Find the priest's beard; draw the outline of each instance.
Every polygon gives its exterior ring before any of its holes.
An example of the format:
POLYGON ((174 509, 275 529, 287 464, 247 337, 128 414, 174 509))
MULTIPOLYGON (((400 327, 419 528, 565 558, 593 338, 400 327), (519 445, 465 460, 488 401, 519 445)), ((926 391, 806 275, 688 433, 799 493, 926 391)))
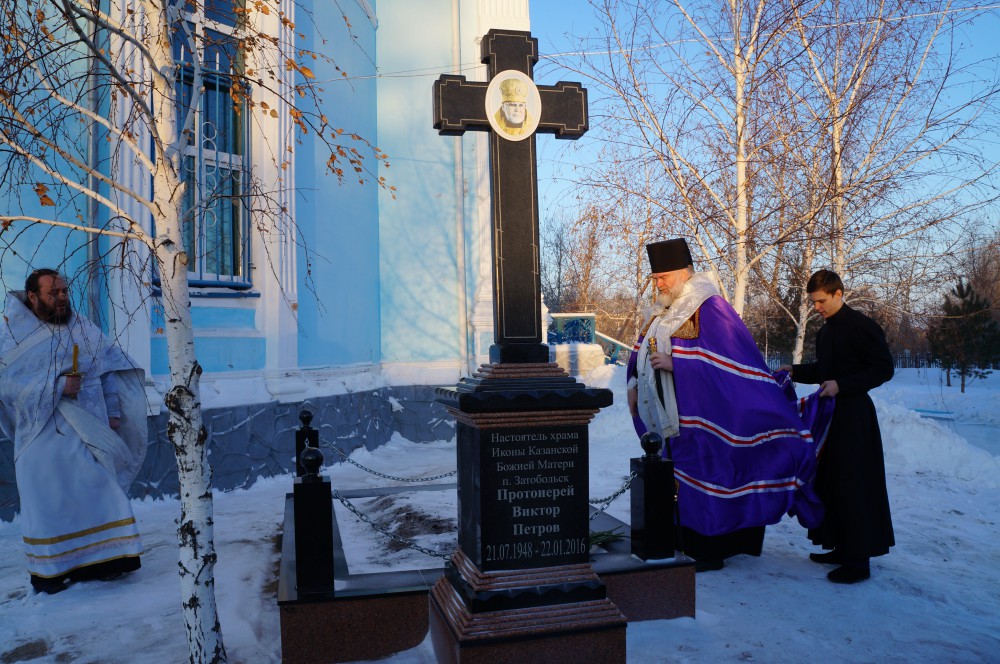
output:
POLYGON ((683 289, 684 283, 679 283, 670 289, 665 291, 660 291, 657 297, 657 304, 658 304, 665 308, 669 308, 680 295, 683 289))
POLYGON ((58 325, 65 325, 69 320, 72 314, 72 306, 68 303, 50 306, 45 302, 38 298, 32 310, 38 318, 46 323, 58 325))

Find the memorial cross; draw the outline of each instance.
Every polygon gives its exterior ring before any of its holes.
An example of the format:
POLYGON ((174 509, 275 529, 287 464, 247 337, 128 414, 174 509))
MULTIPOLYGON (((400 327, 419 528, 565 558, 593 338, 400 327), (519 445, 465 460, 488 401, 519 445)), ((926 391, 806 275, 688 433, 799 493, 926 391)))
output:
POLYGON ((491 29, 481 42, 481 60, 488 65, 489 82, 470 82, 462 75, 443 75, 433 84, 434 127, 442 135, 462 135, 466 130, 489 131, 492 208, 492 245, 494 316, 494 344, 490 350, 490 363, 545 363, 549 361, 548 348, 541 339, 541 301, 539 268, 538 202, 535 139, 536 132, 554 133, 556 138, 577 139, 588 129, 587 92, 579 83, 558 82, 553 86, 536 86, 532 79, 534 65, 538 59, 537 40, 525 31, 491 29))

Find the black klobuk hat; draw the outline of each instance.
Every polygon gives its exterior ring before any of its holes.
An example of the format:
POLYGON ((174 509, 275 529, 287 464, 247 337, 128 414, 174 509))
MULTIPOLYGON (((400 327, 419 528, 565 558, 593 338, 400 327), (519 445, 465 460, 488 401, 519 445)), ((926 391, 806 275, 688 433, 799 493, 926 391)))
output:
POLYGON ((693 265, 692 257, 686 241, 682 238, 654 242, 646 246, 647 252, 650 264, 650 271, 654 274, 682 269, 693 265))

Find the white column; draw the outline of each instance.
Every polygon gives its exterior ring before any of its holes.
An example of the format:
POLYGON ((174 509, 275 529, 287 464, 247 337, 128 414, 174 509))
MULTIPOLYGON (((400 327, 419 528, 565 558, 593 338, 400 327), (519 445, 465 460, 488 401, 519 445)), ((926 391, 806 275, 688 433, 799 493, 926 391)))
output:
MULTIPOLYGON (((294 130, 287 103, 277 95, 258 87, 252 93, 258 106, 252 111, 260 119, 260 102, 266 102, 268 107, 276 110, 278 117, 250 123, 252 152, 250 158, 255 178, 269 191, 270 202, 256 201, 267 206, 262 218, 251 218, 250 228, 264 229, 253 233, 252 278, 255 288, 260 294, 257 325, 266 340, 265 380, 271 393, 285 393, 302 383, 298 376, 297 281, 297 267, 295 213, 295 160, 291 158, 294 139, 294 130)), ((275 13, 265 14, 254 11, 253 16, 262 32, 280 35, 282 52, 291 52, 294 48, 286 28, 280 25, 275 13)), ((293 73, 280 67, 281 86, 287 93, 294 84, 293 73)), ((282 0, 282 9, 285 17, 294 22, 295 3, 290 0, 282 0)), ((263 70, 267 63, 250 63, 253 68, 263 70)), ((285 98, 293 98, 294 94, 289 91, 285 98)))
MULTIPOLYGON (((108 330, 118 344, 145 371, 147 399, 151 415, 159 411, 163 399, 153 386, 151 372, 151 314, 155 301, 152 296, 153 271, 150 251, 146 245, 134 240, 120 240, 121 244, 107 252, 107 257, 120 256, 120 264, 108 264, 107 287, 108 330)), ((150 173, 140 164, 129 157, 114 161, 110 176, 143 199, 148 200, 152 197, 150 173)), ((120 198, 119 203, 125 213, 135 220, 150 234, 154 233, 148 210, 132 198, 120 198)), ((143 80, 144 61, 130 44, 122 44, 117 56, 124 70, 135 69, 137 80, 143 80)), ((120 23, 125 24, 135 19, 128 11, 131 7, 131 2, 111 3, 120 23)), ((150 145, 149 128, 142 122, 131 125, 136 133, 135 145, 150 145)), ((128 126, 130 110, 125 103, 115 105, 116 122, 119 127, 128 126)), ((112 229, 126 232, 131 230, 123 220, 117 219, 111 222, 112 229)))
POLYGON ((492 28, 503 28, 527 31, 530 30, 529 11, 529 5, 528 0, 479 0, 480 36, 484 35, 492 28))

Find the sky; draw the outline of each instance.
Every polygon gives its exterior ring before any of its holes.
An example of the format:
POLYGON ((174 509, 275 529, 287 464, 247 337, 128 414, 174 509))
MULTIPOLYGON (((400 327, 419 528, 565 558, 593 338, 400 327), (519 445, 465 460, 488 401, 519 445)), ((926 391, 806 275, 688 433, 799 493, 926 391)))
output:
MULTIPOLYGON (((529 7, 532 35, 539 40, 540 61, 534 69, 537 84, 550 85, 560 80, 581 81, 585 87, 593 89, 593 84, 576 73, 559 66, 558 62, 575 63, 573 54, 588 46, 586 38, 597 34, 600 25, 590 0, 533 0, 529 7)), ((600 148, 598 132, 592 131, 576 141, 555 140, 550 136, 540 136, 537 142, 539 189, 540 222, 544 225, 553 217, 576 205, 577 188, 572 181, 575 165, 592 163, 600 148)), ((1000 34, 1000 3, 965 0, 953 3, 953 7, 979 7, 976 19, 958 29, 953 47, 960 53, 959 62, 968 62, 997 55, 998 44, 996 35, 1000 34)), ((992 150, 997 155, 994 160, 1000 160, 1000 147, 994 134, 992 150)), ((597 90, 591 90, 591 106, 597 90)))
MULTIPOLYGON (((940 371, 907 369, 873 392, 883 434, 888 486, 897 543, 889 555, 872 560, 872 579, 849 587, 826 581, 827 567, 808 561, 812 548, 798 522, 787 518, 767 529, 762 557, 735 556, 719 571, 696 575, 696 617, 631 623, 627 630, 627 661, 631 664, 666 662, 848 663, 1000 662, 1000 389, 1000 373, 968 386, 966 394, 944 386, 940 371)), ((0 662, 124 664, 167 664, 186 661, 186 649, 180 604, 174 519, 180 514, 177 500, 133 501, 145 549, 142 570, 117 581, 75 584, 56 596, 33 594, 20 553, 19 522, 0 523, 0 547, 9 554, 0 559, 0 662)), ((278 557, 275 543, 291 476, 263 479, 249 489, 216 494, 217 593, 223 633, 231 663, 271 664, 281 661, 275 573, 278 557)), ((628 458, 640 454, 625 407, 622 367, 602 367, 586 380, 591 386, 612 388, 616 404, 599 412, 590 429, 590 497, 612 495, 628 472, 628 458)), ((417 444, 398 437, 374 451, 356 450, 351 459, 370 468, 402 477, 427 477, 455 469, 455 440, 417 444)), ((439 560, 409 550, 392 554, 381 535, 371 532, 337 504, 351 573, 393 568, 424 568, 439 560)), ((326 469, 338 491, 395 484, 340 462, 326 469)), ((410 493, 412 508, 454 518, 454 494, 442 491, 410 493)), ((429 664, 435 660, 429 637, 417 647, 381 660, 394 664, 429 664)), ((627 522, 630 506, 626 494, 607 509, 611 515, 627 522)), ((417 538, 424 547, 448 546, 438 534, 417 538)))
MULTIPOLYGON (((540 60, 535 69, 535 80, 538 85, 551 85, 561 80, 585 82, 576 74, 557 66, 549 58, 555 55, 577 51, 579 38, 592 34, 597 28, 594 10, 587 0, 536 0, 529 3, 529 9, 532 35, 538 39, 540 60)), ((572 170, 572 163, 586 161, 586 155, 595 155, 600 148, 595 134, 591 132, 572 142, 554 139, 551 135, 541 135, 536 139, 538 163, 540 223, 545 224, 557 210, 573 205, 573 187, 564 179, 572 170), (578 152, 584 156, 575 157, 578 152)))

